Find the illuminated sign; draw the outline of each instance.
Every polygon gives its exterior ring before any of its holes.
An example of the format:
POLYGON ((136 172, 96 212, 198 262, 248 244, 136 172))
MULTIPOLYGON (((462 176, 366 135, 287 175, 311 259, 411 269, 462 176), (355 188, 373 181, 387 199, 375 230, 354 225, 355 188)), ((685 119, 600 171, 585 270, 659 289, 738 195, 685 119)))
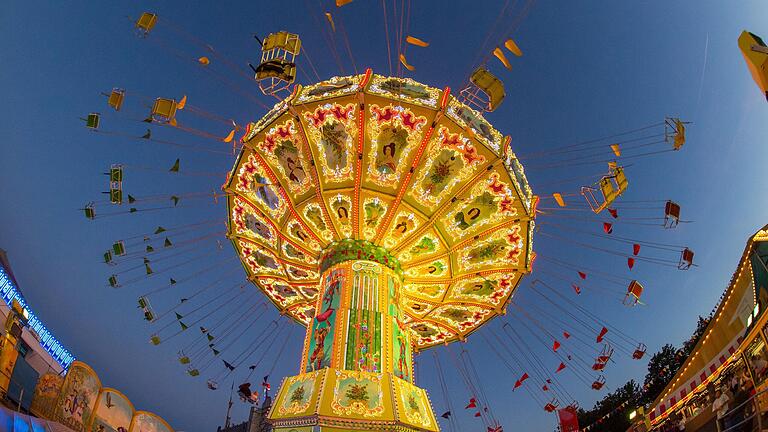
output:
POLYGON ((28 312, 28 325, 39 337, 40 345, 66 370, 75 358, 60 342, 56 340, 50 332, 30 309, 22 295, 16 288, 4 268, 0 265, 0 296, 10 308, 13 300, 17 300, 22 307, 28 312))

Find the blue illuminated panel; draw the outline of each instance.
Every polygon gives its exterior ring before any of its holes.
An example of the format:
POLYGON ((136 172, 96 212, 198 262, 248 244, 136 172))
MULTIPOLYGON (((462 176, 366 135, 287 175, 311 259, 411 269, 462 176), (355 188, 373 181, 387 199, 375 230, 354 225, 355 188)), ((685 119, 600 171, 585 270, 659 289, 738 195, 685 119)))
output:
POLYGON ((66 370, 74 360, 74 356, 56 340, 50 332, 29 308, 25 300, 16 288, 3 267, 0 265, 0 296, 10 308, 14 299, 18 301, 22 307, 26 309, 28 313, 28 320, 29 326, 40 336, 40 345, 66 370))

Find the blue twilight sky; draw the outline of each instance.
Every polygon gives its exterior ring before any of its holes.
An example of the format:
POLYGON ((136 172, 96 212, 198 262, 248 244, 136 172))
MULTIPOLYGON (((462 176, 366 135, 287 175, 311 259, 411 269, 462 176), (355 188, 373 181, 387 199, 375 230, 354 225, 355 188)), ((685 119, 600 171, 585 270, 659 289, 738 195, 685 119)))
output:
MULTIPOLYGON (((182 200, 181 208, 87 221, 78 210, 86 201, 103 199, 107 178, 100 174, 113 162, 127 164, 125 190, 137 196, 205 192, 217 187, 234 159, 228 154, 193 152, 87 131, 77 118, 95 110, 103 113, 103 130, 143 135, 144 96, 189 97, 190 103, 241 123, 259 118, 265 110, 253 100, 269 103, 253 83, 227 68, 216 69, 227 77, 224 83, 173 53, 194 57, 206 54, 198 45, 161 25, 146 41, 135 37, 128 18, 150 9, 214 47, 247 74, 246 62, 257 59, 258 47, 251 35, 286 29, 300 34, 315 68, 323 79, 341 72, 320 30, 325 9, 333 11, 337 26, 346 28, 356 67, 389 72, 381 2, 358 0, 337 11, 329 0, 285 2, 6 2, 0 18, 0 84, 0 247, 7 249, 23 293, 42 320, 77 357, 92 365, 106 385, 122 390, 140 408, 158 413, 180 431, 211 431, 223 422, 231 376, 215 391, 207 390, 204 380, 221 369, 218 363, 199 378, 190 378, 176 360, 176 350, 190 341, 182 338, 154 348, 147 339, 154 329, 143 321, 135 306, 136 296, 162 285, 168 276, 182 278, 215 265, 217 271, 208 271, 156 297, 159 310, 203 285, 226 279, 209 294, 223 296, 242 276, 229 245, 217 253, 214 240, 191 243, 188 254, 155 265, 168 273, 115 290, 104 285, 112 269, 100 263, 101 253, 115 240, 148 232, 158 225, 171 226, 213 219, 223 220, 224 208, 208 199, 182 200), (115 86, 127 88, 130 96, 121 115, 110 112, 99 93, 115 86), (217 175, 173 176, 163 172, 180 156, 185 171, 217 175), (194 257, 201 257, 186 267, 168 268, 194 257)), ((519 156, 652 124, 671 114, 692 121, 684 150, 634 162, 628 169, 630 188, 623 200, 675 199, 683 206, 683 218, 696 221, 673 230, 616 222, 616 235, 692 247, 699 267, 686 272, 640 262, 630 274, 623 259, 538 235, 534 248, 541 254, 645 282, 647 306, 627 309, 616 299, 587 292, 577 300, 585 307, 647 344, 651 353, 667 342, 678 344, 691 333, 698 314, 710 312, 734 270, 747 236, 768 222, 764 168, 768 155, 768 105, 750 78, 735 41, 743 28, 768 36, 768 4, 765 0, 608 2, 539 0, 533 3, 528 15, 513 28, 516 17, 503 18, 494 37, 510 30, 526 55, 512 59, 514 70, 507 73, 492 59, 489 66, 506 82, 507 100, 487 118, 503 133, 511 135, 519 156)), ((408 76, 437 87, 460 87, 504 1, 411 2, 410 33, 430 42, 429 49, 408 48, 408 59, 417 69, 408 76)), ((479 384, 490 396, 492 410, 507 430, 548 431, 555 422, 527 392, 510 390, 518 375, 508 370, 480 336, 465 344, 479 370, 479 384)), ((274 387, 283 375, 296 373, 300 349, 300 328, 290 324, 291 336, 263 346, 268 352, 254 378, 272 371, 274 387), (285 339, 285 353, 274 361, 285 339)), ((588 167, 526 170, 535 193, 577 192, 580 180, 551 185, 559 180, 600 173, 601 164, 588 167)), ((437 349, 460 430, 485 430, 463 407, 469 395, 444 348, 437 349)), ((446 410, 431 352, 417 357, 419 384, 429 389, 436 413, 446 410)), ((609 389, 632 377, 642 382, 647 359, 635 361, 622 357, 606 371, 609 389)), ((271 309, 252 327, 245 320, 231 349, 236 354, 257 340, 275 314, 271 309)), ((588 408, 601 396, 566 371, 559 377, 567 392, 588 408)), ((558 233, 546 221, 599 233, 601 224, 595 220, 541 218, 543 233, 558 233)), ((155 127, 154 137, 212 148, 227 146, 155 127)), ((548 307, 530 291, 528 279, 521 287, 514 302, 529 310, 548 307)), ((558 361, 531 335, 525 337, 545 367, 554 370, 558 361)), ((230 312, 234 318, 261 299, 250 286, 230 312)), ((224 230, 216 223, 193 233, 171 238, 181 241, 224 230)), ((514 311, 491 325, 496 333, 506 321, 516 326, 524 316, 514 311)), ((346 73, 354 70, 341 38, 335 44, 346 73)), ((226 135, 226 126, 208 120, 195 125, 226 135)), ((661 212, 628 209, 622 216, 655 217, 661 212)), ((237 402, 232 414, 237 422, 246 418, 247 407, 237 402)), ((300 60, 304 83, 314 80, 305 57, 300 60)), ((527 1, 510 1, 511 16, 519 16, 527 1)), ((239 383, 247 371, 238 370, 233 377, 239 383)), ((565 232, 587 243, 591 237, 565 232)), ((567 284, 557 285, 569 295, 567 284)))

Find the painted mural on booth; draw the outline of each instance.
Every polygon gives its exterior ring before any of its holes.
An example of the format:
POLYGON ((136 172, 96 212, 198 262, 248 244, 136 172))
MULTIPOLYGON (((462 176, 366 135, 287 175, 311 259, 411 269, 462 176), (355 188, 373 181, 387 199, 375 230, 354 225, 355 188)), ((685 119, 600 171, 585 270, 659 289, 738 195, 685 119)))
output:
POLYGON ((173 432, 169 425, 161 418, 153 413, 143 411, 139 411, 134 415, 130 430, 130 432, 173 432))
POLYGON ((116 390, 104 388, 99 396, 90 430, 92 432, 128 432, 134 413, 134 409, 132 404, 126 397, 116 390))
POLYGON ((59 395, 54 419, 78 432, 84 432, 90 423, 95 405, 101 386, 99 379, 93 370, 82 362, 74 361, 70 367, 59 395))

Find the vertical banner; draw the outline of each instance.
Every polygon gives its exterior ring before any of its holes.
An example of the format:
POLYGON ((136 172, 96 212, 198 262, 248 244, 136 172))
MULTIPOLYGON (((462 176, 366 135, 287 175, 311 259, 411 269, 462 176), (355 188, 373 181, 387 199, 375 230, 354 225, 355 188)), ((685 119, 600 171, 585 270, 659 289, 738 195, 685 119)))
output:
POLYGON ((128 432, 134 415, 134 408, 132 404, 123 394, 116 390, 109 388, 104 388, 99 395, 90 428, 90 432, 128 432))
POLYGON ((334 338, 334 326, 341 299, 341 292, 345 279, 345 268, 336 268, 326 273, 325 277, 321 282, 322 291, 318 300, 318 306, 316 315, 310 323, 311 329, 307 364, 305 372, 310 372, 331 366, 331 357, 334 338))
POLYGON ((53 418, 57 400, 64 382, 64 377, 60 375, 51 373, 45 373, 39 377, 38 381, 35 388, 30 410, 33 415, 44 418, 53 418))
POLYGON ((86 426, 90 424, 93 412, 101 386, 99 378, 91 368, 82 362, 74 361, 71 366, 65 378, 57 403, 54 420, 59 422, 78 432, 86 432, 86 426))
POLYGON ((160 417, 152 413, 144 411, 138 411, 134 415, 129 432, 174 432, 172 428, 160 417))

